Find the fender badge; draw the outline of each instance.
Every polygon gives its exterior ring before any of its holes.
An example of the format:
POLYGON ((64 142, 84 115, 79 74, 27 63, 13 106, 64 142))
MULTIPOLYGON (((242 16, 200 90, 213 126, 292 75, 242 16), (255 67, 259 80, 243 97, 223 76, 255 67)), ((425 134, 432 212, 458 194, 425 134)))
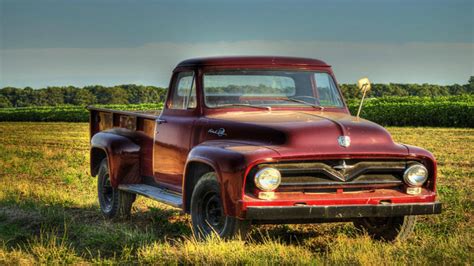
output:
POLYGON ((225 136, 227 135, 224 128, 219 128, 221 129, 209 129, 208 132, 210 134, 214 134, 220 137, 225 136))
POLYGON ((339 135, 338 140, 339 145, 346 148, 350 146, 351 142, 351 140, 349 136, 340 136, 339 135))

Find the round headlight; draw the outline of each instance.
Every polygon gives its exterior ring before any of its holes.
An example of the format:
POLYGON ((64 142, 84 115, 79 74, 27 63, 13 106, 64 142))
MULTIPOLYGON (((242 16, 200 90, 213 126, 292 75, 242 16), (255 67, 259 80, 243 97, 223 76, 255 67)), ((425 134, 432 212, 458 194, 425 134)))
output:
POLYGON ((416 164, 409 167, 405 170, 404 176, 404 180, 408 185, 413 186, 420 186, 427 180, 428 176, 428 170, 422 165, 420 164, 416 164))
POLYGON ((270 191, 274 190, 280 185, 281 179, 281 175, 279 171, 277 169, 267 167, 269 168, 264 168, 258 171, 255 176, 255 185, 260 189, 264 191, 270 191))

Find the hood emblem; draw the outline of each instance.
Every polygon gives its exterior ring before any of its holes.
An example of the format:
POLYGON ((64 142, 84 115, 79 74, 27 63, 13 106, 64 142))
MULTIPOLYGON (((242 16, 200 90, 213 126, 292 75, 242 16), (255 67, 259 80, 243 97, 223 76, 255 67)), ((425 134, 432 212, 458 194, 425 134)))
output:
POLYGON ((346 148, 350 146, 351 142, 351 140, 349 136, 340 136, 339 135, 338 140, 339 145, 346 148))

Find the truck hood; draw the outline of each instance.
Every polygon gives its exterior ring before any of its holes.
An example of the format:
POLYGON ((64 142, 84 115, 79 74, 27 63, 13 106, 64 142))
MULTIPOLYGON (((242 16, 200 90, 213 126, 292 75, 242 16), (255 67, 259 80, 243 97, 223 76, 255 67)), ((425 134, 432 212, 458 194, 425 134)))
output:
POLYGON ((225 139, 265 146, 273 150, 282 157, 300 157, 324 155, 324 156, 333 155, 338 156, 342 155, 381 156, 405 156, 409 153, 405 146, 394 143, 389 133, 382 127, 370 121, 356 118, 345 113, 312 111, 279 111, 263 112, 232 112, 207 116, 207 120, 204 127, 203 133, 207 135, 204 139, 225 139), (350 140, 350 146, 344 147, 337 140, 341 136, 347 136, 350 140))

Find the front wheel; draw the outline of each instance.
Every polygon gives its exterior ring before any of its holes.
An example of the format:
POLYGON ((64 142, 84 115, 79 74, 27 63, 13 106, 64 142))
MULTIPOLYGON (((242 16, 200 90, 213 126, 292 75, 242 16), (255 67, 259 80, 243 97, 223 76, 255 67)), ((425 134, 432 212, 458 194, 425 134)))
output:
POLYGON ((98 176, 98 196, 100 208, 104 216, 108 218, 116 218, 120 216, 126 217, 130 216, 131 210, 132 205, 136 198, 136 195, 124 191, 120 191, 119 189, 112 187, 109 174, 107 159, 103 159, 100 165, 98 176))
POLYGON ((392 241, 398 240, 402 241, 406 240, 413 231, 416 221, 416 216, 400 216, 398 217, 385 217, 363 218, 358 219, 353 222, 356 228, 362 231, 366 232, 373 238, 377 240, 392 241))
POLYGON ((198 181, 194 189, 191 199, 191 214, 193 230, 195 237, 202 240, 214 233, 223 238, 227 238, 240 237, 244 240, 250 226, 249 222, 240 220, 234 217, 226 216, 224 213, 222 202, 220 195, 220 188, 215 172, 210 172, 203 175, 198 181))

